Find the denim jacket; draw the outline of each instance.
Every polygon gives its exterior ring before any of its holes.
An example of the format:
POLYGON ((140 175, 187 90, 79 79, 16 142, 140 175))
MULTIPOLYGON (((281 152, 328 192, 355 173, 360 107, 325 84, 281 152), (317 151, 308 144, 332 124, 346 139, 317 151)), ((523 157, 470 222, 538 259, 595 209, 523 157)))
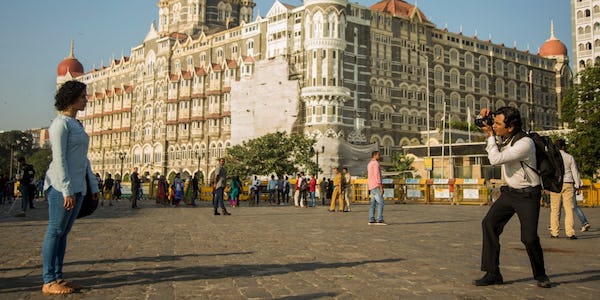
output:
POLYGON ((89 142, 89 137, 85 131, 83 126, 79 121, 74 118, 59 114, 53 121, 49 129, 49 136, 52 152, 52 159, 45 177, 44 190, 52 187, 66 196, 74 195, 77 193, 87 194, 87 190, 85 178, 86 172, 90 181, 91 193, 99 193, 97 180, 92 171, 90 163, 87 157, 89 142))

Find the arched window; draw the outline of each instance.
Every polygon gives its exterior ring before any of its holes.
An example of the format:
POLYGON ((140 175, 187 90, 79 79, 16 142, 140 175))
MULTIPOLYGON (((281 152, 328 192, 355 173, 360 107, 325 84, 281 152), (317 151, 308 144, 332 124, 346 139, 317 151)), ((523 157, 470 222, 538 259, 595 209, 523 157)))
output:
POLYGON ((483 56, 480 56, 479 59, 479 71, 482 72, 489 72, 488 67, 488 61, 487 57, 483 56))
POLYGON ((479 88, 481 93, 488 93, 489 89, 488 91, 489 82, 487 76, 483 75, 481 75, 479 79, 479 88))

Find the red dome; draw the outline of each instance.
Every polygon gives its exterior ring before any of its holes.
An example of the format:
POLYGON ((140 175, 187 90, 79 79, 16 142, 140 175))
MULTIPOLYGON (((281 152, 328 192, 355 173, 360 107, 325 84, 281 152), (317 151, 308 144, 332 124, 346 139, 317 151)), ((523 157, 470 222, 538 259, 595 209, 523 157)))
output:
POLYGON ((540 49, 539 55, 544 57, 551 56, 566 56, 567 54, 567 49, 566 47, 560 40, 556 39, 549 39, 544 43, 540 49))
POLYGON ((402 0, 383 0, 373 5, 369 8, 375 11, 388 13, 394 16, 405 18, 411 18, 414 14, 418 14, 422 21, 426 23, 431 23, 427 18, 422 11, 415 6, 408 3, 402 0))
POLYGON ((83 66, 76 58, 72 57, 68 57, 59 63, 59 64, 57 68, 57 75, 60 76, 64 76, 69 72, 74 76, 78 76, 84 73, 84 69, 83 66))
POLYGON ((540 47, 539 55, 543 57, 554 56, 567 56, 567 49, 565 45, 561 41, 555 37, 554 30, 554 23, 555 22, 551 21, 550 34, 550 38, 540 47))

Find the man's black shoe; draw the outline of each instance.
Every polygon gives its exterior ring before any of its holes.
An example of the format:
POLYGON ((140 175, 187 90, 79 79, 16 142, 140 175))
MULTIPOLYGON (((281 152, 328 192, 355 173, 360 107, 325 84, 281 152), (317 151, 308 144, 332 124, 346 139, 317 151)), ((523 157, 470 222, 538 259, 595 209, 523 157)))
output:
POLYGON ((552 284, 548 278, 545 279, 537 281, 537 286, 543 288, 551 288, 552 286, 552 284))
POLYGON ((214 215, 220 215, 220 213, 216 211, 214 211, 214 215))
POLYGON ((475 286, 487 286, 492 285, 503 284, 503 279, 501 274, 497 274, 495 275, 490 273, 486 273, 482 278, 472 281, 475 286))
POLYGON ((568 237, 570 240, 577 240, 578 239, 577 236, 573 235, 568 237))

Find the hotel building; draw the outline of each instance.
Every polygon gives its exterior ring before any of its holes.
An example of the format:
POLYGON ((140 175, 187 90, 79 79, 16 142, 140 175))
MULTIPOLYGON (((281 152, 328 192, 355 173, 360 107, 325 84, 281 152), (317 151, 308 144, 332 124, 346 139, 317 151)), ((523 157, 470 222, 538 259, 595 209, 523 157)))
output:
POLYGON ((362 175, 372 150, 379 149, 383 155, 383 165, 390 164, 392 156, 404 146, 437 145, 441 142, 437 131, 442 121, 458 123, 468 121, 483 107, 495 108, 508 105, 519 108, 529 129, 557 129, 560 99, 571 78, 566 49, 552 34, 537 54, 436 27, 418 7, 401 0, 384 0, 367 7, 345 0, 304 0, 302 6, 292 6, 275 0, 266 16, 253 18, 255 0, 160 0, 158 4, 158 24, 152 24, 142 43, 132 48, 130 54, 113 60, 106 66, 86 71, 72 53, 58 65, 57 85, 74 78, 88 84, 88 106, 80 116, 91 139, 89 155, 95 170, 102 174, 127 175, 135 165, 142 173, 170 175, 180 171, 185 177, 199 170, 206 179, 213 173, 218 158, 224 155, 230 146, 277 130, 302 133, 317 139, 316 149, 326 149, 321 155, 320 166, 327 177, 332 166, 348 166, 352 174, 362 175))

